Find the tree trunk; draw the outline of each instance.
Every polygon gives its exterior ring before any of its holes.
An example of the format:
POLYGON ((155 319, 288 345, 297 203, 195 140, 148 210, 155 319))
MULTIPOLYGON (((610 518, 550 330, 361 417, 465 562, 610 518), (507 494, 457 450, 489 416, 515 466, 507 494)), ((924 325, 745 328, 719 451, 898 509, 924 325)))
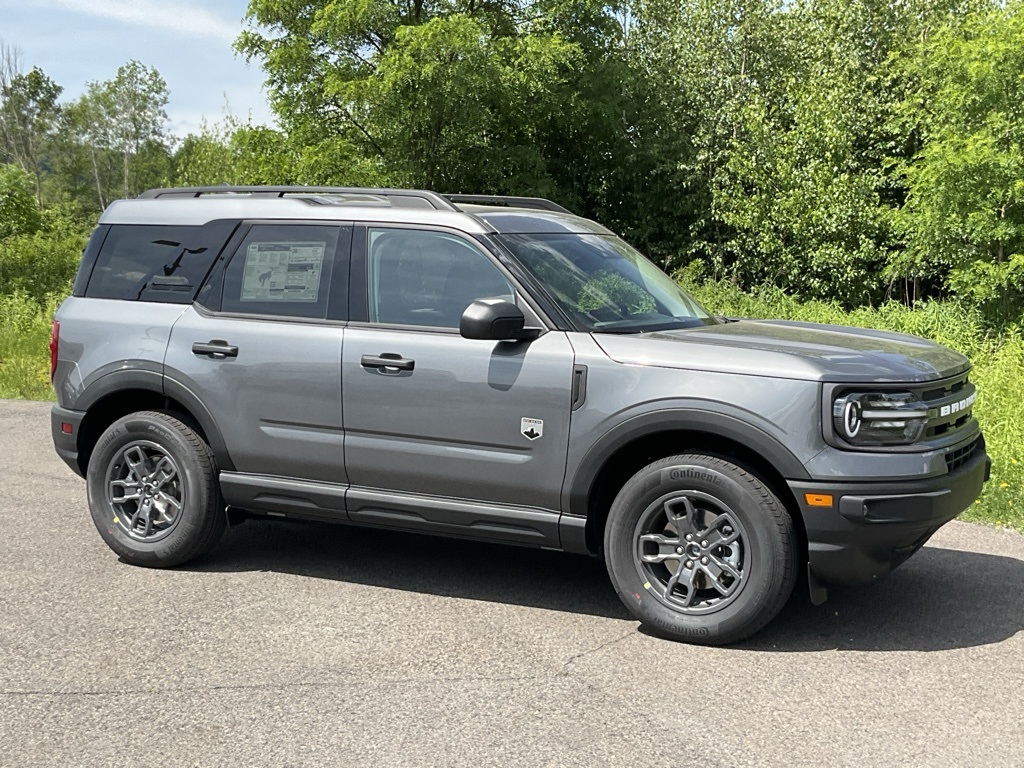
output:
POLYGON ((130 198, 129 185, 129 173, 130 155, 128 150, 126 149, 123 154, 123 178, 124 198, 130 198))
POLYGON ((90 144, 90 154, 94 173, 94 177, 96 185, 99 205, 101 211, 105 210, 105 203, 104 201, 96 157, 95 146, 91 141, 90 144))
POLYGON ((31 134, 29 134, 28 141, 28 156, 35 182, 37 204, 42 208, 41 189, 41 174, 39 166, 39 160, 31 134))

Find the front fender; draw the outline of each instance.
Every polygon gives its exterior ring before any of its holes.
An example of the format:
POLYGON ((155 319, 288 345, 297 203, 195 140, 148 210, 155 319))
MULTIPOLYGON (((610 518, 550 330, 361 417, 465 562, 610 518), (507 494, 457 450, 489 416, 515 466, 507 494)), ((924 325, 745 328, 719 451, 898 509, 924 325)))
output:
POLYGON ((590 492, 608 460, 623 447, 640 438, 666 431, 690 431, 710 433, 748 447, 770 464, 783 478, 795 480, 810 479, 801 461, 775 436, 725 411, 712 410, 705 405, 700 408, 675 408, 654 410, 627 418, 601 436, 587 451, 575 467, 568 468, 566 485, 563 491, 563 510, 570 516, 587 517, 590 492))

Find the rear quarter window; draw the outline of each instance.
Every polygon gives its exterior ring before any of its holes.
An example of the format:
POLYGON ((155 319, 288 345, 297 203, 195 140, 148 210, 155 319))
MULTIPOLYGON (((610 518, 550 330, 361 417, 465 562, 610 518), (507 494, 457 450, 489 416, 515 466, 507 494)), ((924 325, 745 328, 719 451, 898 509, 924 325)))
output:
MULTIPOLYGON (((289 224, 254 224, 225 269, 221 310, 225 312, 322 320, 327 315, 334 262, 343 230, 339 225, 327 225, 293 223, 289 224)), ((344 228, 346 248, 351 229, 344 228)))
POLYGON ((212 263, 235 227, 237 222, 219 221, 200 226, 111 225, 96 256, 84 293, 85 297, 175 303, 191 303, 203 281, 212 263))

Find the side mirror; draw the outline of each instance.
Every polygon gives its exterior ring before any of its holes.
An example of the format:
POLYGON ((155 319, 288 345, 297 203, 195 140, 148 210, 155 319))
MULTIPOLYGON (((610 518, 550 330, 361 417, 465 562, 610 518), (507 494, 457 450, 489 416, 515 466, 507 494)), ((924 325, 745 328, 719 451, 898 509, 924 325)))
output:
POLYGON ((514 304, 501 299, 482 299, 473 302, 461 315, 459 331, 462 337, 470 339, 502 341, 507 340, 527 340, 535 338, 541 333, 539 328, 525 328, 525 317, 521 309, 514 304))

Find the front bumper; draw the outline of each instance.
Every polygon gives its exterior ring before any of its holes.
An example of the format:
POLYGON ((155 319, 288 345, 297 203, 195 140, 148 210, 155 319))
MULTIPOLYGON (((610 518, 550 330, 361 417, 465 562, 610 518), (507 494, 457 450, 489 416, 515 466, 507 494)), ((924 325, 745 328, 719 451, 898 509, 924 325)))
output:
POLYGON ((57 454, 76 474, 83 476, 78 460, 78 438, 82 422, 86 414, 82 412, 70 410, 54 405, 51 411, 51 427, 52 437, 57 454), (70 425, 70 432, 65 432, 64 424, 70 425))
POLYGON ((810 570, 823 583, 833 585, 852 585, 870 583, 886 575, 914 554, 938 528, 954 518, 976 499, 989 475, 991 462, 982 446, 970 460, 957 470, 941 477, 901 482, 867 483, 817 482, 788 481, 801 510, 807 534, 810 570), (834 501, 830 507, 810 506, 804 494, 831 495, 834 501))

